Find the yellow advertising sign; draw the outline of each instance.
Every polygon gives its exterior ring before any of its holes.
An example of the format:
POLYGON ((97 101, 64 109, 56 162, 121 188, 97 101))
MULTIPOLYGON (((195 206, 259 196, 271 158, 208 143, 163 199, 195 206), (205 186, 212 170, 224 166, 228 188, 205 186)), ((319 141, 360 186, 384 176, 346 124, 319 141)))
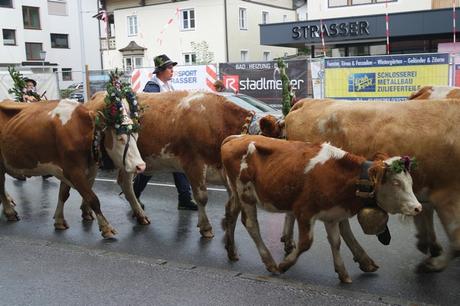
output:
POLYGON ((447 54, 428 54, 424 55, 391 56, 383 57, 373 57, 325 59, 325 96, 329 98, 359 100, 372 100, 376 99, 381 100, 401 100, 405 99, 413 92, 425 85, 449 85, 449 68, 448 61, 449 59, 447 54))

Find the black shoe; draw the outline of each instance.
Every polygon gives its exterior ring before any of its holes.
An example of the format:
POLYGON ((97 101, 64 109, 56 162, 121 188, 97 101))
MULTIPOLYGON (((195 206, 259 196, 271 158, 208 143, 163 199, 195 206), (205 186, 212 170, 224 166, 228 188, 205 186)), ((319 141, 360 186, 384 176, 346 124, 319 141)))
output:
POLYGON ((198 209, 197 205, 196 204, 193 200, 189 200, 191 201, 183 202, 179 202, 178 205, 178 210, 186 210, 197 211, 198 209))

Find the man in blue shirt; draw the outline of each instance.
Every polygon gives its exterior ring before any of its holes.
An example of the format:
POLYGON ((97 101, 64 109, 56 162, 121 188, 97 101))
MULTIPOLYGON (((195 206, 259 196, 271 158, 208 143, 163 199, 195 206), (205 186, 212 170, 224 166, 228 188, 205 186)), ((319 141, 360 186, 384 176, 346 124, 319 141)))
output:
MULTIPOLYGON (((151 80, 147 82, 144 88, 143 92, 165 92, 174 90, 172 86, 171 81, 173 74, 173 68, 177 63, 170 60, 166 55, 162 54, 154 58, 155 69, 154 74, 151 80)), ((178 208, 180 210, 198 210, 196 203, 192 199, 190 185, 187 178, 184 173, 174 172, 173 174, 174 180, 178 193, 178 201, 179 199, 178 208)), ((151 177, 143 174, 138 174, 134 181, 133 187, 135 195, 138 199, 146 186, 151 177)))

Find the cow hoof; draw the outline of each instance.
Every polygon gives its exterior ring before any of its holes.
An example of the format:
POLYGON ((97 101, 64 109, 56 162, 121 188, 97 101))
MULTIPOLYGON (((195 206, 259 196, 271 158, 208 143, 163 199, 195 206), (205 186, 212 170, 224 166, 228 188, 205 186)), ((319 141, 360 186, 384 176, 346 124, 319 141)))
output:
POLYGON ((18 212, 15 212, 11 214, 6 215, 8 214, 5 214, 6 217, 8 221, 19 221, 20 219, 17 213, 18 212))
POLYGON ((282 262, 278 265, 278 269, 279 273, 283 273, 287 271, 290 267, 291 265, 284 262, 282 262))
POLYGON ((439 257, 431 257, 425 260, 417 266, 416 271, 418 273, 427 273, 440 272, 445 269, 447 265, 444 261, 439 259, 439 257))
POLYGON ((273 274, 276 274, 277 275, 281 273, 279 269, 276 264, 271 264, 273 265, 268 265, 267 264, 266 269, 273 274))
POLYGON ((339 274, 339 278, 342 283, 351 284, 352 282, 352 280, 350 276, 349 275, 345 275, 341 276, 339 274))
POLYGON ((113 239, 114 237, 117 233, 115 229, 109 226, 108 228, 103 231, 102 230, 102 235, 104 239, 113 239))
POLYGON ((238 261, 239 259, 239 257, 237 253, 233 248, 228 248, 226 245, 225 247, 227 250, 227 255, 229 260, 232 261, 238 261))
POLYGON ((69 228, 68 224, 67 224, 66 220, 61 221, 63 222, 58 222, 54 223, 55 230, 65 230, 69 228))
POLYGON ((84 221, 93 221, 95 219, 92 213, 93 212, 82 212, 82 215, 81 216, 84 221))
POLYGON ((354 259, 354 261, 359 263, 359 268, 364 272, 374 272, 378 270, 379 268, 379 267, 370 257, 363 259, 360 260, 354 259))
POLYGON ((140 225, 147 225, 151 224, 151 223, 148 217, 146 216, 137 216, 136 219, 137 219, 137 223, 140 225))
POLYGON ((431 257, 437 257, 441 255, 443 251, 443 250, 442 246, 437 243, 433 243, 430 247, 430 251, 431 257))
POLYGON ((212 229, 207 229, 209 230, 200 230, 200 233, 202 237, 208 239, 212 239, 214 237, 214 233, 213 235, 212 229))

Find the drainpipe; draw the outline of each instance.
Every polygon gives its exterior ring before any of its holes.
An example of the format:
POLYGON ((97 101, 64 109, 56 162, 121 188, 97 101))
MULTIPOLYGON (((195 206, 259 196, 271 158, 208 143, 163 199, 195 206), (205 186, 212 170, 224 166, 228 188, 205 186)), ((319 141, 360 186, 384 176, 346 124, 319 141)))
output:
MULTIPOLYGON (((101 20, 97 19, 98 27, 98 31, 99 45, 100 49, 99 54, 100 52, 100 69, 102 70, 104 69, 103 64, 103 53, 101 39, 101 28, 100 21, 101 20)), ((100 10, 100 4, 98 0, 97 2, 97 11, 99 14, 100 10)), ((107 43, 108 45, 108 40, 107 43)))
POLYGON ((228 40, 228 36, 227 13, 227 0, 224 0, 224 9, 225 31, 225 35, 226 53, 226 62, 230 61, 229 60, 229 53, 228 40))

